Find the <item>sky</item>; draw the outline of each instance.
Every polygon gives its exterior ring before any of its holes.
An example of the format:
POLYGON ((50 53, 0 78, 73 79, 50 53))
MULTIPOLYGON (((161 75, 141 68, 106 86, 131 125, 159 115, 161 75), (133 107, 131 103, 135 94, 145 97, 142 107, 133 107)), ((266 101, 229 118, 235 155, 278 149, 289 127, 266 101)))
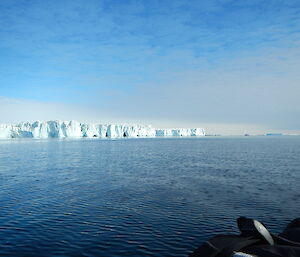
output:
POLYGON ((208 133, 232 134, 277 132, 300 133, 300 1, 295 0, 137 0, 0 0, 0 123, 14 123, 25 121, 60 119, 86 122, 151 124, 156 127, 204 127, 208 133))

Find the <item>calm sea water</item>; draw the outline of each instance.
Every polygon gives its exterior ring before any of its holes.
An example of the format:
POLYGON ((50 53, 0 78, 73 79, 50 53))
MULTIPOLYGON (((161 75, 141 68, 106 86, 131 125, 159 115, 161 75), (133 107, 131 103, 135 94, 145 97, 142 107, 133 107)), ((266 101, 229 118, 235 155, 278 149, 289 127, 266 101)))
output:
POLYGON ((186 256, 202 242, 217 233, 236 232, 235 219, 241 215, 252 217, 261 220, 275 233, 281 231, 290 220, 300 216, 300 137, 206 137, 205 138, 175 139, 68 140, 20 140, 0 141, 0 256, 25 256, 186 256))

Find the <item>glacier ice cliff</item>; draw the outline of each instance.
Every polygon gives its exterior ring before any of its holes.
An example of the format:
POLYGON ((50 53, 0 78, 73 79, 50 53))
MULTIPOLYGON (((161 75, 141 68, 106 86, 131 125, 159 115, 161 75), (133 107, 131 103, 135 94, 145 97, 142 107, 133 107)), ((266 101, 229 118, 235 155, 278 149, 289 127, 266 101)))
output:
POLYGON ((205 134, 205 132, 203 128, 183 128, 179 129, 156 129, 156 136, 162 136, 166 137, 169 136, 178 137, 183 136, 181 137, 194 136, 204 136, 205 134))
POLYGON ((0 124, 0 138, 4 139, 13 138, 77 138, 86 137, 90 138, 94 137, 101 138, 118 138, 127 137, 131 138, 144 137, 177 137, 200 136, 204 136, 205 132, 203 128, 177 129, 156 129, 149 125, 137 125, 115 124, 103 124, 81 123, 74 121, 48 121, 44 122, 36 121, 32 123, 25 122, 13 125, 0 124))

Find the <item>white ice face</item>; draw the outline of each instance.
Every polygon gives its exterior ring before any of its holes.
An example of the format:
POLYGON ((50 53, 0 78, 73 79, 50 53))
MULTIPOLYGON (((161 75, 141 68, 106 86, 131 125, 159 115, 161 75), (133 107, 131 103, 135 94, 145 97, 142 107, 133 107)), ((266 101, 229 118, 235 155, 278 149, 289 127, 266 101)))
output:
POLYGON ((94 138, 92 137, 101 138, 120 138, 127 137, 131 138, 142 137, 176 137, 199 136, 204 136, 205 132, 203 128, 181 129, 156 129, 149 125, 137 125, 115 124, 109 124, 105 125, 101 124, 84 123, 80 123, 76 121, 49 121, 43 122, 37 121, 32 123, 27 122, 25 123, 20 123, 16 125, 12 125, 0 124, 0 137, 5 139, 10 138, 79 138, 83 137, 94 138))
POLYGON ((205 136, 205 132, 204 129, 200 128, 182 128, 178 129, 157 129, 156 132, 156 136, 159 137, 173 137, 180 137, 199 136, 205 136))

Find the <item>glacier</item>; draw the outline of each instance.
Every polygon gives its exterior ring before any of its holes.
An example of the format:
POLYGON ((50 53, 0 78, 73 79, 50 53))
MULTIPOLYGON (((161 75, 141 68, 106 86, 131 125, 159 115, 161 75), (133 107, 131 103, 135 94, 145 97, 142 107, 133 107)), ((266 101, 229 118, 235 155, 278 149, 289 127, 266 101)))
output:
POLYGON ((205 136, 205 130, 202 128, 192 128, 170 129, 156 129, 149 125, 138 125, 116 124, 81 123, 77 121, 48 121, 44 122, 36 121, 32 123, 28 122, 24 122, 14 125, 4 124, 0 124, 0 139, 19 138, 81 138, 85 137, 90 138, 121 138, 156 137, 178 137, 201 136, 205 136))

